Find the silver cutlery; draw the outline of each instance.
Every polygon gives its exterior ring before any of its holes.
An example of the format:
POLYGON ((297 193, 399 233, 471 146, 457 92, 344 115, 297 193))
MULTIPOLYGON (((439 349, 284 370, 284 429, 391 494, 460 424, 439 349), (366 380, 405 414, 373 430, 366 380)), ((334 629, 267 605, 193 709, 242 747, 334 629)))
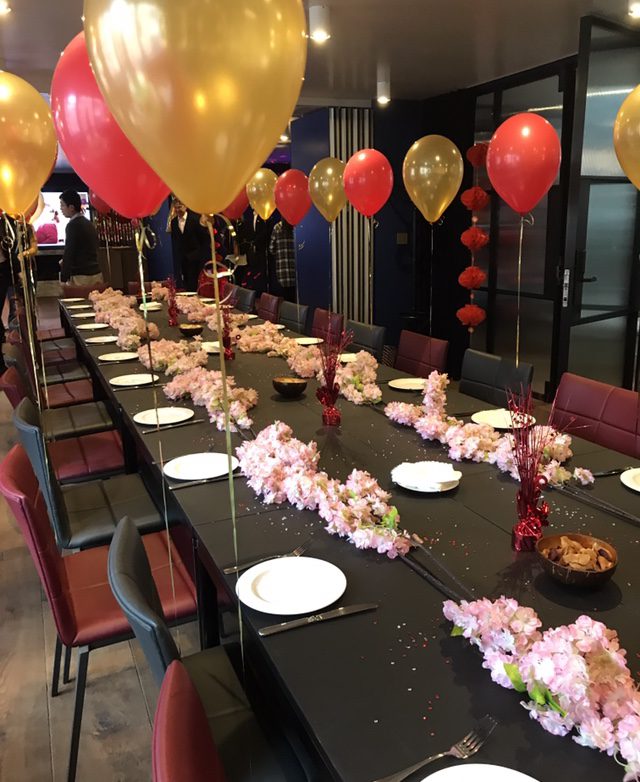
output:
POLYGON ((167 430, 193 425, 199 423, 206 423, 206 420, 201 418, 197 418, 177 423, 157 426, 152 424, 149 428, 142 431, 141 434, 145 435, 152 433, 161 433, 167 430))
MULTIPOLYGON (((196 486, 218 482, 228 481, 230 475, 227 474, 216 477, 183 482, 181 483, 168 486, 169 491, 176 491, 184 488, 188 488, 196 486)), ((234 479, 240 475, 235 473, 233 473, 234 479)))
POLYGON ((482 747, 498 724, 496 720, 489 715, 485 715, 474 729, 448 750, 431 756, 399 772, 374 781, 377 782, 400 782, 430 763, 448 756, 461 760, 465 760, 477 753, 482 747))
POLYGON ((258 631, 259 635, 263 637, 272 635, 303 627, 325 621, 337 619, 345 616, 372 611, 378 609, 378 604, 374 603, 367 603, 341 607, 323 613, 308 616, 265 627, 258 631))
POLYGON ((416 533, 412 533, 411 540, 413 547, 423 552, 425 556, 437 566, 456 586, 462 596, 466 599, 473 600, 474 596, 470 589, 431 551, 424 546, 424 540, 416 533))
POLYGON ((592 473, 594 478, 598 478, 614 476, 620 475, 624 472, 634 468, 629 466, 627 467, 623 467, 606 470, 592 473))
POLYGON ((294 557, 301 556, 309 547, 311 543, 311 539, 307 539, 306 541, 291 551, 281 554, 271 555, 265 556, 224 568, 223 573, 228 575, 240 572, 263 562, 285 557, 294 557))
POLYGON ((407 565, 421 577, 427 581, 442 594, 451 600, 459 602, 465 598, 449 587, 426 567, 406 555, 399 555, 399 559, 407 565))
POLYGON ((168 383, 146 383, 146 384, 127 386, 111 386, 111 389, 116 392, 130 390, 146 389, 151 390, 155 387, 156 388, 164 387, 168 383))

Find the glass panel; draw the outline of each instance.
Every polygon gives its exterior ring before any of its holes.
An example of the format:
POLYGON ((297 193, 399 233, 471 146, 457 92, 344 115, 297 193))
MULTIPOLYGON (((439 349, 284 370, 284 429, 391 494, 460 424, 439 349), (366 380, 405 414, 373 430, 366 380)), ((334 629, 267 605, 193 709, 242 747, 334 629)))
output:
POLYGON ((562 124, 563 95, 559 88, 559 76, 554 76, 533 82, 502 91, 502 116, 503 120, 517 113, 529 111, 539 113, 547 119, 561 136, 562 124))
POLYGON ((618 317, 594 323, 582 324, 572 327, 569 361, 569 371, 581 375, 615 385, 622 386, 623 376, 625 337, 627 324, 627 317, 618 317))
MULTIPOLYGON (((550 378, 550 355, 552 339, 553 315, 553 302, 539 299, 521 298, 521 317, 520 360, 534 365, 533 390, 539 393, 545 393, 545 382, 550 378)), ((495 321, 495 353, 506 358, 515 359, 517 296, 497 294, 496 298, 495 321)))
MULTIPOLYGON (((487 321, 486 320, 478 326, 470 336, 470 347, 476 350, 486 352, 487 348, 487 321)), ((483 291, 475 291, 474 303, 486 310, 487 310, 487 293, 483 291)))
MULTIPOLYGON (((475 125, 474 143, 483 142, 489 142, 495 129, 495 125, 493 113, 494 97, 494 92, 484 95, 478 96, 476 100, 475 125)), ((483 188, 489 190, 491 186, 486 171, 485 167, 478 169, 474 169, 474 183, 483 188)), ((464 156, 465 150, 461 150, 464 156)), ((487 209, 487 216, 490 211, 487 209)))
MULTIPOLYGON (((544 294, 547 232, 547 199, 546 195, 533 211, 534 225, 525 225, 524 234, 521 292, 544 294)), ((520 218, 512 209, 500 201, 499 212, 500 225, 497 246, 497 288, 505 290, 517 290, 518 245, 520 224, 520 218)))

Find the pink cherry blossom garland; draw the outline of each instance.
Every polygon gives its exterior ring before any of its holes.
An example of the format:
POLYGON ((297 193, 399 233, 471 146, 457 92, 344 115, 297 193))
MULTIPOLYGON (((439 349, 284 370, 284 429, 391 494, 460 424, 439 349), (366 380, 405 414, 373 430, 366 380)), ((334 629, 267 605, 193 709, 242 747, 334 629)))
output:
MULTIPOLYGON (((133 350, 138 348, 147 337, 147 322, 133 309, 137 302, 134 296, 124 296, 123 292, 108 288, 101 292, 93 291, 88 295, 93 304, 96 314, 96 322, 106 323, 118 331, 117 344, 124 350, 133 350)), ((151 340, 159 339, 159 331, 157 325, 153 323, 148 323, 148 333, 151 340)))
POLYGON ((151 352, 153 361, 153 370, 162 371, 168 375, 174 375, 185 372, 196 367, 206 366, 208 359, 208 355, 201 347, 201 341, 189 341, 185 340, 177 341, 162 339, 153 343, 150 351, 147 346, 138 348, 138 357, 140 361, 147 369, 151 369, 149 354, 151 352))

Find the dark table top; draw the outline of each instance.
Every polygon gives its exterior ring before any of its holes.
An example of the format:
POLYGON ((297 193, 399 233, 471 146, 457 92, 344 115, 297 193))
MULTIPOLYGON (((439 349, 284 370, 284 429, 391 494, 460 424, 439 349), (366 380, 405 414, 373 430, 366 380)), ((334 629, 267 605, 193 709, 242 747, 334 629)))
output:
MULTIPOLYGON (((442 616, 442 595, 399 560, 356 548, 323 531, 323 522, 315 513, 261 503, 241 476, 235 480, 239 560, 287 551, 311 537, 308 555, 328 560, 344 570, 348 586, 340 604, 378 602, 379 610, 263 639, 256 634, 259 628, 281 620, 243 607, 242 614, 249 640, 260 649, 278 686, 282 687, 334 778, 351 782, 369 782, 451 746, 485 713, 492 713, 501 724, 475 760, 513 767, 543 782, 584 779, 621 780, 621 770, 611 758, 544 732, 519 704, 519 696, 492 683, 477 651, 460 638, 449 638, 450 627, 442 616)), ((336 429, 323 427, 313 379, 301 400, 284 400, 273 391, 270 378, 289 371, 282 359, 238 352, 227 368, 239 385, 257 389, 260 401, 251 413, 256 431, 278 419, 288 423, 301 441, 316 440, 321 452, 320 468, 343 480, 353 468, 367 469, 391 495, 401 515, 401 526, 424 537, 431 549, 478 597, 508 595, 536 609, 546 627, 574 621, 580 613, 589 613, 618 631, 635 676, 640 672, 640 636, 636 613, 640 590, 636 567, 640 551, 640 529, 554 491, 548 492, 550 531, 588 532, 610 541, 619 551, 620 563, 612 581, 600 591, 577 591, 559 586, 543 573, 534 554, 515 554, 510 545, 510 530, 515 521, 516 483, 489 464, 464 462, 456 466, 464 474, 458 488, 443 495, 418 495, 391 485, 390 470, 401 461, 448 458, 442 445, 424 442, 414 430, 392 424, 380 411, 339 399, 343 425, 336 429)), ((73 332, 109 399, 121 410, 123 423, 134 433, 140 454, 159 484, 160 439, 164 460, 195 451, 225 450, 225 435, 207 422, 143 436, 131 419, 136 412, 153 406, 153 390, 141 389, 114 392, 107 380, 119 374, 146 371, 136 362, 112 366, 96 362, 99 355, 117 349, 114 345, 88 346, 83 338, 100 332, 73 332)), ((219 571, 235 559, 228 487, 226 481, 171 492, 178 513, 188 520, 219 571)), ((599 470, 635 463, 630 458, 574 437, 574 465, 599 470)), ((638 496, 624 487, 616 477, 598 479, 592 493, 636 514, 639 508, 638 496)), ((485 409, 487 404, 459 393, 453 383, 447 395, 450 414, 485 409)), ((382 365, 377 373, 386 403, 393 399, 419 403, 419 395, 392 391, 385 382, 402 374, 382 365)), ((164 338, 180 339, 179 329, 168 327, 164 311, 149 313, 164 338)), ((208 368, 218 368, 220 358, 211 355, 208 368)), ((231 594, 237 577, 225 577, 231 594)), ((160 405, 167 402, 161 389, 157 390, 160 405)), ((198 417, 207 418, 203 408, 194 408, 198 417)), ((234 445, 243 439, 234 433, 234 445)))

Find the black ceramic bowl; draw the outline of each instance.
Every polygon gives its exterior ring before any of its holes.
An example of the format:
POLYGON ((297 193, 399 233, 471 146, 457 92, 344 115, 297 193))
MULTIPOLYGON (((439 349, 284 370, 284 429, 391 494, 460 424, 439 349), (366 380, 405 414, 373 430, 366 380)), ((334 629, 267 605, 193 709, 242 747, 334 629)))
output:
POLYGON ((545 536, 536 543, 536 552, 544 570, 555 580, 563 584, 576 587, 597 588, 611 579, 617 567, 618 561, 618 556, 615 548, 603 540, 587 535, 575 533, 566 533, 557 535, 545 536), (559 547, 561 537, 566 537, 579 543, 585 548, 589 548, 595 542, 598 547, 606 551, 613 564, 607 570, 589 571, 581 571, 555 562, 546 556, 543 551, 559 547))
POLYGON ((202 323, 180 323, 179 328, 180 332, 186 337, 193 337, 201 335, 204 327, 202 323))
POLYGON ((291 376, 280 376, 272 379, 273 386, 278 393, 287 398, 295 398, 301 396, 304 392, 307 386, 307 381, 302 378, 291 376))

